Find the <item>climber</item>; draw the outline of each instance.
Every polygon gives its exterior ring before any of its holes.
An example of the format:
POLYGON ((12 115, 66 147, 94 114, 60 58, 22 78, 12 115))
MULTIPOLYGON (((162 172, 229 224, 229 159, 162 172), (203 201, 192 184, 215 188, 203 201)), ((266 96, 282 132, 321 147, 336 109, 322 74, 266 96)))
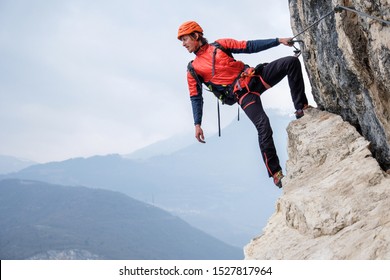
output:
POLYGON ((261 153, 269 175, 277 187, 281 188, 283 175, 272 136, 273 134, 268 117, 264 111, 260 97, 263 92, 280 82, 287 75, 294 105, 296 110, 295 114, 297 119, 303 116, 308 103, 305 93, 301 66, 299 61, 295 56, 284 57, 269 63, 260 64, 253 68, 233 58, 232 53, 256 53, 280 45, 292 46, 291 38, 283 38, 241 41, 230 39, 220 39, 210 45, 203 35, 203 29, 196 21, 187 21, 179 27, 177 37, 188 51, 195 54, 195 59, 188 64, 187 78, 192 106, 195 128, 195 137, 200 143, 205 143, 204 133, 201 127, 203 106, 202 83, 206 85, 223 104, 232 105, 237 102, 255 126, 258 132, 258 139, 261 153))

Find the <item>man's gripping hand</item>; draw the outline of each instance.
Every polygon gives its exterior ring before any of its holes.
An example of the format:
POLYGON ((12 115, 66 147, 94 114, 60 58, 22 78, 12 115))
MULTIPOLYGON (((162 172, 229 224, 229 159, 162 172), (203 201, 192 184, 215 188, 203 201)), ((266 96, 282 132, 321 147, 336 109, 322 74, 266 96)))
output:
POLYGON ((287 46, 291 46, 289 47, 293 46, 293 42, 292 39, 294 38, 279 38, 279 43, 284 45, 287 46))

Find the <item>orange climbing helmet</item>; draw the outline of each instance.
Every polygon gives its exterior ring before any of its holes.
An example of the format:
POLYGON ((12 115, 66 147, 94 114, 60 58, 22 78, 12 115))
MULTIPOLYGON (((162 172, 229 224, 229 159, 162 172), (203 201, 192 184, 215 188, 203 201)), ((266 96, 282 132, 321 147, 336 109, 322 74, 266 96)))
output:
POLYGON ((178 30, 178 34, 177 38, 180 40, 181 37, 185 35, 188 35, 194 32, 198 32, 203 34, 203 30, 199 24, 197 22, 193 21, 189 21, 185 22, 181 25, 180 26, 178 30))

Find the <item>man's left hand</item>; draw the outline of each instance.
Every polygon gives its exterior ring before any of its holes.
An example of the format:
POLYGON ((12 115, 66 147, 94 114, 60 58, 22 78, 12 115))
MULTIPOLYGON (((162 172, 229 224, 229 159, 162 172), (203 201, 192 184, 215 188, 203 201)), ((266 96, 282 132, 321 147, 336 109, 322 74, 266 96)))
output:
POLYGON ((279 38, 279 43, 290 47, 293 46, 292 37, 288 38, 279 38))

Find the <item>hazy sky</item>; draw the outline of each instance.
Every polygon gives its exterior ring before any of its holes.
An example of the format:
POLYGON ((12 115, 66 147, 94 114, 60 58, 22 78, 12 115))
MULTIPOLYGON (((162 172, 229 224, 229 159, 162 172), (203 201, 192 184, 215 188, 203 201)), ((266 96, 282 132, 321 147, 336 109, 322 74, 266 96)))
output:
MULTIPOLYGON (((193 121, 186 80, 186 65, 195 56, 186 51, 176 37, 178 27, 183 21, 196 20, 202 26, 209 41, 227 37, 243 40, 292 36, 287 0, 199 1, 176 0, 172 1, 94 0, 0 0, 0 154, 9 155, 41 162, 62 160, 74 157, 113 153, 127 154, 154 142, 180 134, 193 131, 193 121)), ((263 95, 264 108, 278 108, 285 112, 294 112, 286 81, 263 95)), ((292 48, 280 46, 264 52, 248 55, 236 55, 237 58, 251 65, 273 60, 286 55, 292 55, 292 48)), ((205 92, 205 109, 203 125, 207 137, 216 131, 216 102, 211 93, 205 92)), ((222 110, 223 125, 227 125, 233 119, 237 109, 224 106, 222 110)))

